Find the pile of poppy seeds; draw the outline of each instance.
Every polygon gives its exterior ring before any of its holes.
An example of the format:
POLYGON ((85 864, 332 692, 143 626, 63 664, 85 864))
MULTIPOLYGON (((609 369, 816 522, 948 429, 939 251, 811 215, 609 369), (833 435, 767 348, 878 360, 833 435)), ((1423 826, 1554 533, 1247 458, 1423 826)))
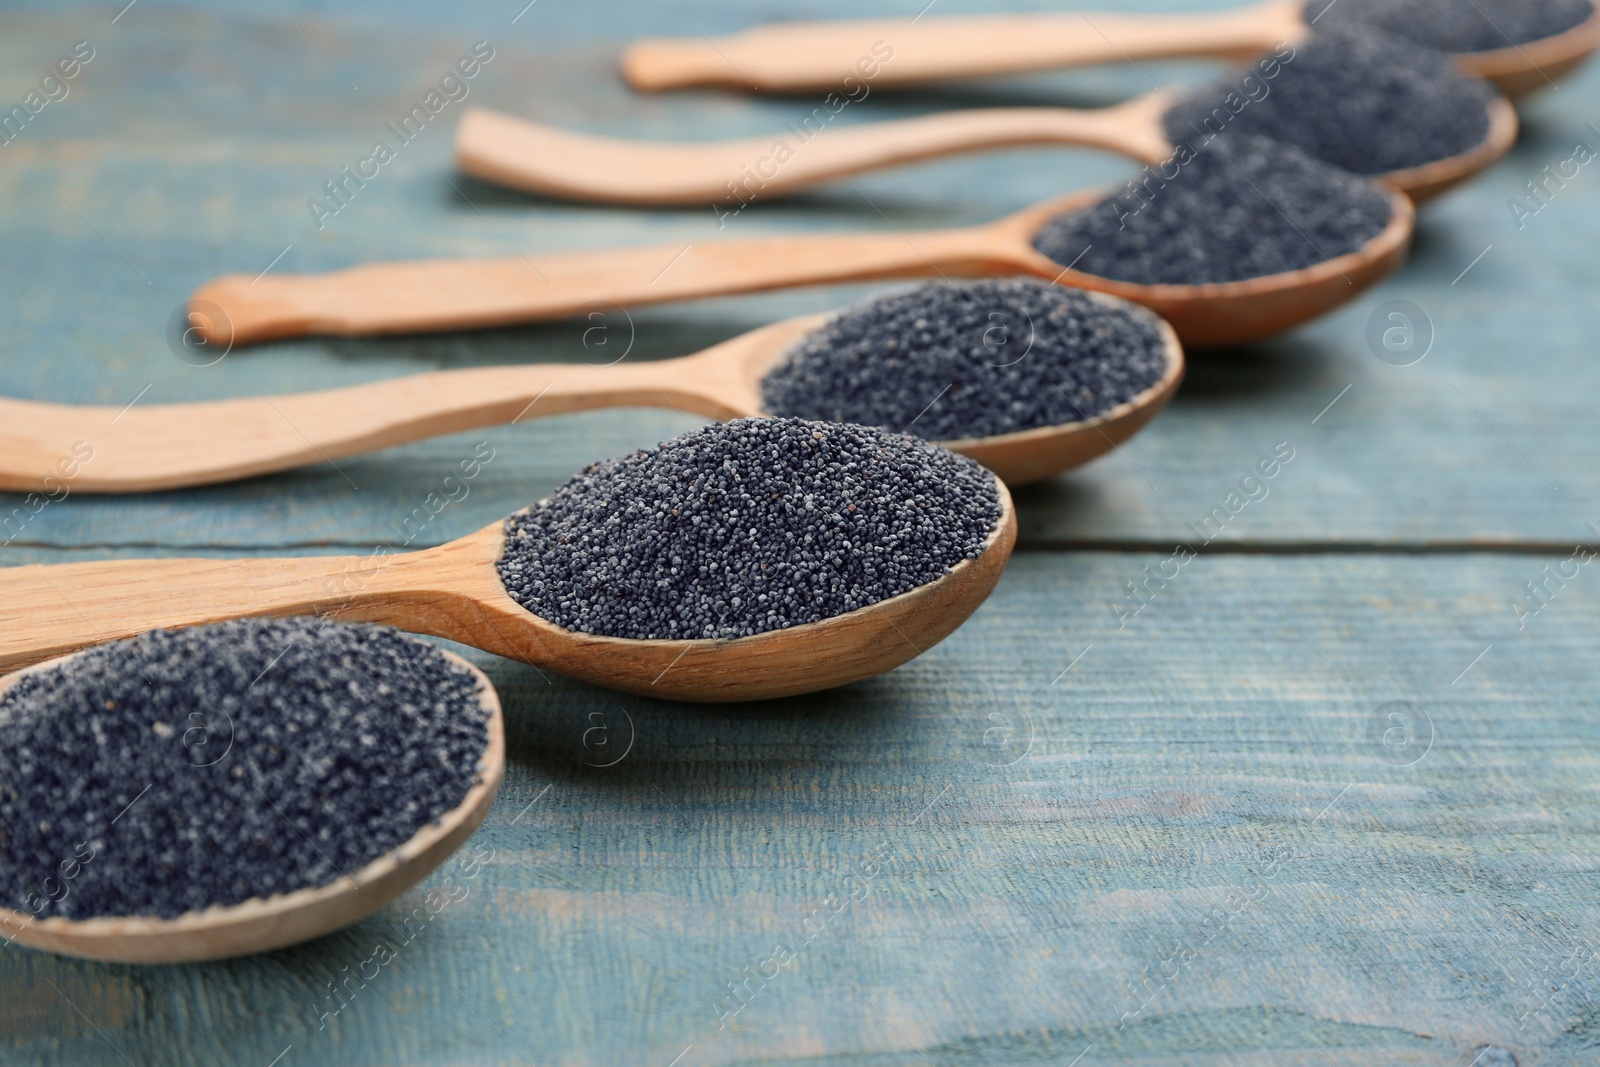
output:
POLYGON ((487 741, 487 722, 472 673, 431 645, 386 628, 287 619, 234 621, 177 631, 157 631, 90 649, 60 666, 25 675, 0 698, 0 905, 39 917, 154 916, 171 919, 186 912, 327 885, 379 858, 460 804, 476 780, 487 741))
POLYGON ((780 418, 753 418, 705 427, 626 457, 597 463, 532 507, 509 517, 498 572, 509 595, 527 610, 569 631, 634 639, 737 638, 820 621, 876 603, 938 580, 960 562, 980 556, 1001 515, 996 477, 975 462, 919 439, 868 427, 780 418))
POLYGON ((1522 45, 1566 32, 1593 17, 1596 11, 1590 0, 1307 0, 1303 18, 1319 30, 1326 26, 1365 25, 1444 52, 1465 53, 1496 50, 1522 45))
POLYGON ((763 409, 776 415, 878 426, 943 441, 996 435, 1083 421, 1127 402, 1161 380, 1170 366, 1159 318, 1147 310, 1030 278, 931 284, 876 299, 841 314, 797 342, 762 381, 763 409))
POLYGON ((1488 106, 1498 93, 1490 83, 1463 75, 1447 55, 1386 34, 1358 28, 1327 30, 1320 28, 1288 58, 1277 63, 1275 77, 1265 79, 1259 65, 1243 75, 1230 76, 1180 102, 1163 119, 1169 141, 1196 147, 1222 131, 1269 137, 1293 145, 1313 157, 1364 176, 1412 168, 1463 154, 1481 145, 1489 134, 1488 106))
POLYGON ((1199 284, 1237 281, 1305 268, 1360 249, 1390 223, 1392 207, 1380 187, 1347 171, 1319 161, 1281 142, 1231 131, 1193 149, 1184 148, 1165 165, 1150 168, 1127 189, 1092 205, 1047 221, 1035 238, 1035 248, 1054 261, 1100 277, 1142 284, 1199 284))

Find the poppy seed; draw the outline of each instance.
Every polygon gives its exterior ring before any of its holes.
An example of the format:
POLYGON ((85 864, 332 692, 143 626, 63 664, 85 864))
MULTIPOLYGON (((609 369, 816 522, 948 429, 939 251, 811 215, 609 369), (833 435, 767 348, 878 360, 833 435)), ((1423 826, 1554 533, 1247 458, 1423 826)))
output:
POLYGON ((0 905, 38 917, 153 916, 164 917, 322 886, 362 869, 459 805, 474 782, 488 739, 474 675, 436 647, 391 629, 294 618, 239 620, 175 631, 159 630, 86 650, 62 665, 22 676, 0 699, 0 905))
POLYGON ((1530 43, 1571 30, 1596 14, 1591 0, 1309 0, 1304 9, 1305 21, 1318 27, 1362 24, 1444 52, 1465 53, 1496 50, 1530 43))
POLYGON ((1295 146, 1310 156, 1359 175, 1374 175, 1412 168, 1466 153, 1482 144, 1489 134, 1488 103, 1497 95, 1490 83, 1464 75, 1447 55, 1389 35, 1356 27, 1318 31, 1276 67, 1276 75, 1269 79, 1257 68, 1221 79, 1177 104, 1164 116, 1164 127, 1172 144, 1203 142, 1222 130, 1267 137, 1295 146))
POLYGON ((979 556, 1001 513, 995 477, 976 463, 925 441, 868 427, 778 418, 753 418, 705 427, 628 456, 595 464, 532 507, 510 516, 498 572, 509 595, 527 610, 570 631, 632 639, 737 638, 816 622, 876 603, 934 581, 961 561, 979 556))
POLYGON ((1160 380, 1169 367, 1160 320, 1149 311, 1034 279, 994 279, 932 284, 874 299, 841 314, 795 343, 762 382, 763 408, 776 415, 877 426, 942 441, 997 435, 1088 420, 1130 400, 1160 380))
POLYGON ((1169 162, 1149 169, 1122 191, 1082 209, 1049 219, 1035 238, 1035 248, 1054 261, 1100 277, 1144 284, 1199 284, 1238 281, 1301 269, 1358 250, 1387 227, 1393 210, 1381 187, 1274 140, 1231 132, 1196 147, 1181 146, 1169 162))

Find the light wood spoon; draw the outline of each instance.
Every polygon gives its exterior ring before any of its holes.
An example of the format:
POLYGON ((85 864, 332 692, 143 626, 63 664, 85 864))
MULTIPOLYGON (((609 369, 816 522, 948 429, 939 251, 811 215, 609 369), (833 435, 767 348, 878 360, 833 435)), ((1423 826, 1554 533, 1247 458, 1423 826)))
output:
MULTIPOLYGON (((187 913, 172 919, 145 916, 37 919, 33 915, 0 907, 0 938, 59 954, 107 962, 158 964, 213 960, 262 952, 304 942, 350 925, 382 909, 435 870, 475 832, 487 816, 502 780, 505 760, 504 733, 500 702, 491 683, 475 666, 452 654, 444 653, 475 675, 479 700, 487 715, 487 739, 476 780, 458 806, 393 850, 350 875, 323 886, 187 913)), ((30 670, 72 665, 69 655, 41 663, 30 670)), ((0 694, 15 684, 28 670, 0 679, 0 694)))
MULTIPOLYGON (((873 87, 912 85, 938 80, 1147 59, 1203 57, 1245 60, 1282 42, 1299 43, 1309 34, 1301 0, 1269 0, 1240 9, 1195 15, 1084 13, 952 16, 777 24, 718 38, 649 39, 636 42, 624 54, 621 65, 626 79, 639 90, 658 90, 695 86, 786 92, 839 89, 847 77, 873 87)), ((1489 51, 1454 55, 1463 72, 1493 80, 1509 96, 1516 97, 1548 86, 1586 60, 1600 44, 1599 12, 1577 27, 1546 39, 1489 51)))
POLYGON ((1302 269, 1240 281, 1197 285, 1145 285, 1114 280, 1063 267, 1033 248, 1033 237, 1051 218, 1099 202, 1109 190, 1087 190, 1032 206, 992 224, 970 228, 911 232, 803 235, 486 259, 449 259, 371 264, 319 275, 228 275, 203 285, 190 299, 191 322, 217 352, 237 344, 308 334, 361 335, 482 327, 563 318, 600 304, 630 308, 657 303, 807 285, 903 278, 1028 275, 1087 290, 1106 292, 1147 306, 1169 321, 1187 346, 1241 344, 1272 336, 1339 307, 1401 266, 1414 230, 1415 209, 1406 195, 1390 190, 1391 218, 1385 229, 1356 251, 1302 269))
POLYGON ((605 687, 664 699, 703 702, 762 700, 826 689, 886 672, 918 655, 953 632, 991 593, 1012 551, 1017 523, 1009 492, 996 480, 1002 512, 979 557, 958 563, 948 575, 890 599, 822 621, 731 640, 641 640, 599 636, 566 630, 526 610, 507 594, 495 566, 505 546, 502 522, 441 546, 409 553, 348 557, 123 560, 0 569, 0 673, 87 647, 141 633, 244 617, 318 615, 345 621, 373 622, 456 641, 605 687))
MULTIPOLYGON (((804 141, 791 132, 767 137, 688 143, 636 141, 574 133, 480 108, 468 109, 458 127, 455 150, 458 168, 478 178, 525 191, 582 201, 651 205, 723 205, 788 194, 840 176, 971 151, 1019 145, 1057 144, 1099 147, 1151 165, 1165 162, 1175 150, 1163 128, 1163 117, 1181 94, 1161 89, 1117 106, 1094 110, 1043 108, 971 109, 907 119, 825 128, 804 141), (790 155, 780 162, 775 159, 775 146, 781 143, 790 155)), ((1434 197, 1485 169, 1506 153, 1516 141, 1519 120, 1510 102, 1498 95, 1488 104, 1489 127, 1483 143, 1455 156, 1376 176, 1420 201, 1434 197)))
MULTIPOLYGON (((670 407, 722 420, 762 415, 761 382, 790 346, 834 317, 826 314, 788 320, 752 331, 686 358, 605 366, 549 364, 442 371, 319 392, 128 408, 45 404, 0 398, 0 490, 48 492, 51 463, 82 441, 94 450, 70 483, 73 491, 93 493, 138 492, 210 484, 283 470, 463 430, 576 411, 616 406, 670 407)), ((1182 380, 1185 359, 1175 333, 1163 322, 1168 367, 1158 381, 1127 402, 1087 420, 993 436, 941 442, 979 461, 1013 485, 1039 480, 1090 461, 1136 434, 1171 398, 1182 380)), ((1122 304, 1113 297, 1091 294, 1106 303, 1122 304)))

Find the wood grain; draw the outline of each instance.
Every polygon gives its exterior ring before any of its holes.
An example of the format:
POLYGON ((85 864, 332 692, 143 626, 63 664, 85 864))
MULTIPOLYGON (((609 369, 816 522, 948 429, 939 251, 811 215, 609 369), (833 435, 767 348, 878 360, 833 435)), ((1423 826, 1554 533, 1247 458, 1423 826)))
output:
POLYGON ((455 155, 459 169, 478 178, 529 192, 588 202, 652 205, 734 205, 793 193, 831 179, 970 151, 1031 144, 1060 144, 1104 148, 1153 165, 1173 152, 1159 121, 1175 95, 1158 90, 1124 104, 1097 110, 1047 109, 970 109, 902 120, 797 132, 787 129, 762 137, 712 141, 661 143, 581 134, 477 107, 465 113, 456 132, 455 155))
POLYGON ((525 1063, 517 1050, 560 1062, 669 1061, 687 1046, 711 1063, 740 1062, 808 1043, 817 1059, 870 1055, 893 1064, 1013 1057, 1018 1047, 1067 1063, 1092 1042, 1102 1062, 1133 1064, 1338 1061, 1467 1064, 1484 1043, 1506 1048, 1530 1065, 1582 1063, 1587 1005, 1600 981, 1584 963, 1536 1016, 1530 989, 1593 938, 1594 910, 1585 887, 1597 838, 1592 782, 1600 752, 1589 636, 1600 622, 1600 600, 1578 588, 1519 633, 1501 601, 1549 560, 1537 557, 1202 557, 1122 631, 1105 604, 1164 553, 1022 554, 995 597, 958 635, 917 663, 873 682, 763 706, 689 709, 592 688, 480 657, 508 707, 508 781, 475 846, 495 850, 477 881, 450 863, 425 886, 471 889, 326 1025, 327 982, 354 970, 419 902, 413 895, 351 930, 295 949, 204 968, 138 972, 139 1016, 124 1019, 83 994, 123 983, 126 971, 0 951, 10 988, 43 992, 34 1016, 13 1017, 5 1038, 24 1063, 64 1046, 90 1064, 117 1056, 43 980, 49 977, 138 1063, 205 1064, 214 1023, 177 1006, 191 995, 225 1016, 236 1054, 267 1061, 289 1044, 310 1061, 458 1063, 466 1046, 484 1063, 525 1063), (1409 699, 1429 715, 1434 744, 1415 766, 1397 766, 1372 727, 1382 706, 1409 699), (728 984, 758 970, 780 941, 798 952, 722 1029, 728 984), (1197 953, 1174 979, 1131 993, 1187 942, 1197 953), (796 932, 834 893, 850 903, 796 932), (571 1004, 605 990, 611 999, 582 1012, 571 1004))
MULTIPOLYGON (((150 405, 123 412, 104 407, 37 404, 0 397, 0 487, 51 494, 67 473, 51 460, 73 455, 71 487, 85 493, 150 491, 209 484, 323 462, 457 431, 605 407, 662 407, 725 419, 762 416, 761 382, 794 343, 823 324, 829 316, 813 314, 763 327, 691 356, 645 363, 463 369, 317 392, 173 405, 150 405)), ((1010 434, 948 442, 951 449, 976 458, 1013 486, 1043 479, 1088 462, 1127 441, 1170 401, 1183 377, 1184 354, 1172 327, 1162 323, 1166 368, 1156 382, 1125 402, 1093 418, 1010 434)), ((1097 300, 1120 309, 1129 307, 1117 298, 1095 293, 1097 300)))
MULTIPOLYGON (((762 26, 719 38, 646 39, 632 44, 622 57, 622 73, 634 87, 649 91, 699 86, 749 91, 822 92, 868 81, 885 86, 917 85, 950 79, 1020 73, 1054 68, 1184 57, 1246 59, 1284 42, 1299 43, 1308 33, 1300 0, 1265 0, 1245 7, 1196 15, 1177 14, 1127 15, 1111 12, 975 16, 939 15, 928 19, 787 23, 762 26)), ((1600 42, 1600 14, 1569 31, 1541 41, 1455 57, 1464 72, 1491 79, 1512 97, 1545 90, 1589 59, 1600 42)))
POLYGON ((304 334, 382 334, 492 326, 560 318, 597 305, 627 308, 670 301, 834 282, 911 278, 1025 275, 1112 295, 1149 307, 1168 321, 1186 346, 1238 345, 1269 338, 1338 308, 1400 268, 1414 233, 1415 209, 1405 194, 1389 189, 1389 224, 1359 249, 1296 270, 1231 282, 1196 284, 1141 284, 1105 278, 1056 263, 1033 247, 1033 238, 1050 218, 1095 204, 1109 192, 1101 188, 1052 198, 985 226, 907 234, 846 234, 723 241, 673 250, 666 246, 546 255, 536 258, 371 263, 321 275, 257 278, 229 274, 197 288, 188 306, 213 343, 224 347, 304 334))
MULTIPOLYGON (((790 1060, 885 1067, 1038 1062, 1157 1065, 1496 1064, 1585 1067, 1593 1060, 1594 930, 1597 604, 1590 566, 1519 632, 1507 602, 1588 539, 1600 488, 1590 397, 1600 389, 1592 255, 1600 230, 1590 167, 1520 229, 1506 202, 1585 139, 1600 75, 1592 68, 1523 105, 1526 124, 1508 160, 1429 207, 1409 266, 1336 314, 1264 345, 1195 354, 1182 390, 1152 429, 1091 466, 1017 494, 1022 550, 984 608, 929 655, 873 682, 758 706, 691 707, 623 695, 473 651, 506 704, 508 778, 486 824, 461 855, 366 923, 291 949, 222 963, 156 968, 84 963, 0 944, 0 1061, 25 1067, 208 1067, 217 1062, 432 1067, 468 1064, 701 1065, 790 1060), (1154 569, 1280 440, 1298 457, 1123 631, 1105 602, 1154 569), (1371 744, 1373 711, 1398 698, 1423 705, 1437 730, 1433 750, 1413 768, 1391 766, 1371 744), (868 885, 721 1029, 724 996, 828 900, 868 885), (1390 300, 1411 300, 1432 321, 1432 350, 1411 367, 1375 359, 1365 332, 1390 300), (1142 1003, 1127 989, 1215 931, 1201 953, 1142 1003), (405 933, 428 890, 468 898, 405 933), (362 981, 379 941, 398 950, 395 962, 362 981)), ((678 356, 781 318, 825 311, 882 290, 844 286, 762 294, 555 325, 457 335, 284 341, 197 368, 173 356, 162 326, 196 284, 223 271, 288 271, 326 271, 364 257, 481 256, 749 235, 973 225, 1057 192, 1118 180, 1123 167, 1093 154, 1019 150, 922 166, 742 213, 598 211, 507 195, 452 175, 448 129, 436 123, 320 231, 305 203, 482 33, 497 47, 470 101, 547 121, 667 139, 773 130, 818 104, 790 98, 633 97, 607 77, 625 36, 690 33, 672 5, 536 5, 507 33, 516 8, 399 2, 328 17, 281 6, 360 88, 357 93, 272 10, 219 7, 204 18, 140 2, 107 30, 113 11, 71 3, 0 15, 14 101, 68 43, 91 36, 98 58, 0 154, 0 269, 17 284, 0 306, 0 395, 112 408, 341 387, 422 372, 484 366, 678 356)), ((3 564, 400 551, 450 541, 529 503, 593 460, 652 444, 693 424, 672 410, 589 412, 475 431, 204 491, 59 499, 32 513, 25 493, 0 494, 3 564), (431 500, 481 443, 492 457, 459 500, 431 500)), ((948 107, 1107 103, 1150 88, 1120 64, 1060 77, 869 100, 873 119, 948 107)), ((678 5, 710 35, 769 17, 732 0, 678 5)), ((834 19, 873 13, 826 0, 807 14, 834 19)), ((1140 6, 1196 13, 1222 0, 1165 0, 1140 6)))
POLYGON ((825 92, 839 87, 847 76, 881 86, 911 85, 952 78, 1016 73, 1060 67, 1191 56, 1245 59, 1286 40, 1297 41, 1307 33, 1297 0, 1269 0, 1234 11, 1189 15, 1142 16, 1113 13, 1005 14, 807 23, 778 23, 715 39, 659 39, 634 42, 622 56, 622 73, 635 88, 652 90, 698 86, 781 92, 825 92))
POLYGON ((990 229, 941 232, 821 235, 548 254, 532 257, 370 263, 316 276, 273 275, 255 281, 245 274, 227 275, 197 288, 190 303, 198 315, 217 307, 221 314, 207 319, 206 334, 218 345, 246 344, 307 334, 356 335, 480 328, 569 317, 598 306, 640 307, 665 302, 797 286, 862 280, 1017 273, 1023 260, 1043 259, 1030 248, 996 241, 990 229))
POLYGON ((147 405, 122 412, 108 406, 49 405, 0 398, 0 488, 47 493, 62 476, 52 463, 78 446, 91 455, 70 482, 78 492, 130 492, 168 489, 231 480, 323 462, 459 431, 607 407, 664 407, 727 420, 759 414, 761 374, 791 344, 825 319, 815 314, 761 328, 693 355, 671 360, 601 365, 578 364, 472 368, 433 372, 329 390, 173 405, 147 405))
MULTIPOLYGON (((580 134, 481 109, 466 113, 455 138, 457 166, 475 177, 525 191, 588 202, 657 205, 743 205, 758 199, 788 195, 834 178, 965 152, 1028 144, 1056 144, 1104 148, 1146 165, 1160 164, 1174 155, 1162 118, 1181 94, 1170 90, 1156 90, 1122 104, 1100 109, 969 109, 895 121, 862 123, 835 130, 824 127, 815 133, 787 130, 762 138, 721 141, 661 143, 580 134)), ((1375 176, 1419 202, 1441 195, 1498 161, 1515 142, 1518 123, 1514 107, 1498 95, 1488 104, 1489 118, 1484 142, 1456 155, 1375 176)))

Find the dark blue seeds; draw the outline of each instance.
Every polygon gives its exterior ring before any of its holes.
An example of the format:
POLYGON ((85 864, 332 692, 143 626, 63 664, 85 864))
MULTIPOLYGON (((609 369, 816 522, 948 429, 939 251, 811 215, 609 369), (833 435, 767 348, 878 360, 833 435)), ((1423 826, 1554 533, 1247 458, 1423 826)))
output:
POLYGON ((816 622, 867 606, 934 581, 961 561, 979 556, 1000 514, 996 478, 974 462, 926 442, 868 427, 759 417, 709 426, 625 457, 596 464, 532 507, 507 519, 505 551, 497 569, 510 596, 531 612, 571 631, 633 639, 735 638, 816 622))
POLYGON ((1142 284, 1195 284, 1236 281, 1301 269, 1359 249, 1388 225, 1392 207, 1378 186, 1276 141, 1229 131, 1196 148, 1182 145, 1167 163, 1151 167, 1119 193, 1079 211, 1050 219, 1034 240, 1038 250, 1055 261, 1098 276, 1142 284))
POLYGON ((878 298, 845 312, 800 340, 762 381, 763 407, 773 414, 835 422, 861 423, 945 441, 995 435, 1083 421, 1128 401, 1159 381, 1169 366, 1158 318, 1142 308, 1106 302, 1079 291, 1028 278, 928 284, 911 291, 878 298))
POLYGON ((1463 75, 1447 55, 1389 35, 1359 28, 1324 30, 1319 27, 1308 42, 1297 47, 1292 57, 1276 62, 1275 76, 1267 79, 1259 67, 1223 79, 1178 104, 1165 115, 1164 126, 1171 143, 1202 143, 1223 129, 1267 137, 1292 144, 1313 157, 1360 175, 1375 175, 1419 166, 1465 153, 1483 143, 1489 132, 1487 107, 1496 92, 1488 82, 1463 75))
POLYGON ((1465 53, 1502 49, 1547 38, 1572 29, 1594 15, 1595 9, 1590 0, 1307 0, 1303 17, 1319 29, 1325 26, 1365 25, 1444 52, 1465 53))
POLYGON ((460 804, 475 779, 488 737, 473 675, 430 645, 385 628, 288 619, 235 621, 178 631, 157 631, 88 650, 63 667, 25 676, 0 699, 0 904, 38 917, 173 916, 329 884, 387 853, 460 804))

